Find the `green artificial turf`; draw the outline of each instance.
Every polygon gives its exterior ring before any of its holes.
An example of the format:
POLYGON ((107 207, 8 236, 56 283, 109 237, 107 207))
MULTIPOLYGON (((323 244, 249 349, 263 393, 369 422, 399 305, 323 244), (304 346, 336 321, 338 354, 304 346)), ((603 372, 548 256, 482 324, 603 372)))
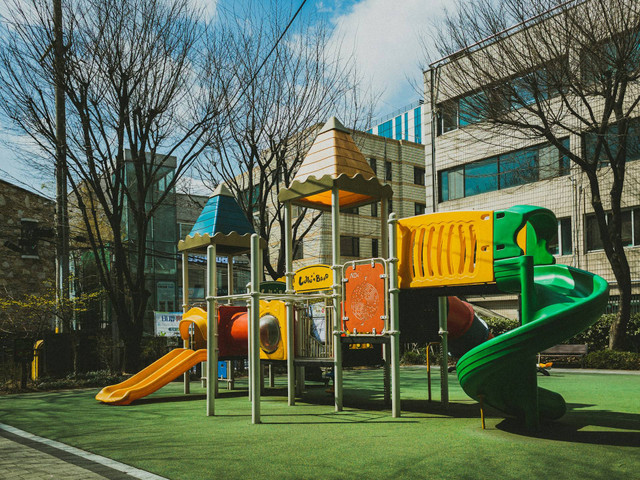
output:
POLYGON ((345 410, 334 414, 333 399, 321 386, 310 386, 294 408, 286 405, 285 377, 278 377, 276 387, 262 398, 262 425, 251 425, 251 406, 244 391, 222 391, 222 398, 216 399, 216 417, 205 418, 204 390, 194 381, 191 396, 182 396, 182 383, 173 383, 134 405, 117 407, 100 404, 94 400, 95 390, 24 394, 0 397, 0 421, 38 435, 57 440, 174 479, 260 479, 426 478, 431 479, 619 479, 637 478, 640 467, 640 375, 572 373, 553 371, 550 377, 539 377, 539 385, 563 394, 570 410, 560 421, 545 423, 537 433, 526 432, 515 422, 494 411, 487 411, 486 431, 481 429, 478 406, 461 391, 454 374, 449 375, 451 406, 444 412, 439 403, 439 371, 432 374, 434 402, 427 403, 426 369, 419 367, 401 368, 402 417, 394 420, 383 403, 382 370, 345 371, 345 410))

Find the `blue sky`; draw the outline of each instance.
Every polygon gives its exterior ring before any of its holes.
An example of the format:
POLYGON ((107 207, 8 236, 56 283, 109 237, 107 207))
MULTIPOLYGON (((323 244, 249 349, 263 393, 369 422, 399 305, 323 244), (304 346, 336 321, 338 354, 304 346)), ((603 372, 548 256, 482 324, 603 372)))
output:
MULTIPOLYGON (((302 13, 313 18, 325 17, 335 26, 335 39, 341 39, 342 48, 353 52, 358 71, 372 91, 380 93, 376 116, 384 115, 402 107, 420 98, 422 67, 425 63, 424 53, 420 40, 428 37, 434 23, 441 16, 446 0, 307 0, 302 13)), ((20 138, 10 137, 0 130, 0 178, 16 183, 26 183, 36 190, 47 180, 37 178, 18 163, 15 151, 19 147, 12 143, 20 138)), ((234 0, 193 0, 204 8, 207 15, 215 17, 217 9, 233 6, 234 0)), ((291 0, 291 4, 296 10, 301 0, 291 0)), ((5 7, 0 6, 1 16, 5 7)))

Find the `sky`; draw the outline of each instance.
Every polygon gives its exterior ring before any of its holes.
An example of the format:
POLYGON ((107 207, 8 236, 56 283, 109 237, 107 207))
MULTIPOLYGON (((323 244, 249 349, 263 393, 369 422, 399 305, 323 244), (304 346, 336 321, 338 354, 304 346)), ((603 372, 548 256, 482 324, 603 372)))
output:
MULTIPOLYGON (((307 0, 302 12, 312 18, 325 18, 335 27, 333 42, 341 42, 342 50, 352 51, 357 70, 371 90, 379 94, 375 117, 384 116, 421 98, 422 69, 426 63, 424 50, 420 39, 428 39, 430 30, 441 15, 448 0, 307 0)), ((36 178, 17 162, 16 150, 21 138, 8 136, 3 127, 0 131, 0 178, 15 183, 38 190, 43 183, 50 184, 46 179, 36 178)), ((219 8, 224 8, 235 0, 192 0, 202 7, 204 16, 214 19, 219 8)), ((295 11, 301 0, 290 0, 295 11)), ((0 16, 5 13, 3 4, 0 8, 0 16)))

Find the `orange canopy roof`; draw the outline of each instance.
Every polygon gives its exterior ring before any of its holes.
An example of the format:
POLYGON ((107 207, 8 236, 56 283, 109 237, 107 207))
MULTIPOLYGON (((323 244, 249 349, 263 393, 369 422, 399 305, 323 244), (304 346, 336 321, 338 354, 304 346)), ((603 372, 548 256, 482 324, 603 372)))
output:
POLYGON ((278 197, 280 202, 290 201, 295 204, 326 210, 331 208, 331 191, 334 186, 339 188, 340 208, 351 208, 375 202, 382 198, 390 198, 392 194, 391 187, 380 182, 353 140, 349 131, 333 116, 321 130, 302 163, 289 188, 281 191, 278 197))

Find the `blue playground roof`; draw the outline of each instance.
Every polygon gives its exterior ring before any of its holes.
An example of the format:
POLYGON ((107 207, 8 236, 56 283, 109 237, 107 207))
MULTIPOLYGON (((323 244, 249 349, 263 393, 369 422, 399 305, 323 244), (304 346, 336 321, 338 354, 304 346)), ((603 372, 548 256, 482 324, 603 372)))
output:
POLYGON ((231 195, 227 188, 222 185, 214 191, 214 196, 210 197, 188 236, 195 236, 196 234, 213 236, 218 233, 227 235, 235 231, 240 235, 256 233, 236 201, 231 195))
MULTIPOLYGON (((216 189, 200 214, 189 235, 178 242, 178 251, 205 252, 208 245, 217 245, 219 253, 238 253, 249 250, 251 236, 255 231, 242 210, 228 189, 224 184, 220 184, 216 189)), ((262 247, 266 246, 266 242, 261 240, 262 247)))

